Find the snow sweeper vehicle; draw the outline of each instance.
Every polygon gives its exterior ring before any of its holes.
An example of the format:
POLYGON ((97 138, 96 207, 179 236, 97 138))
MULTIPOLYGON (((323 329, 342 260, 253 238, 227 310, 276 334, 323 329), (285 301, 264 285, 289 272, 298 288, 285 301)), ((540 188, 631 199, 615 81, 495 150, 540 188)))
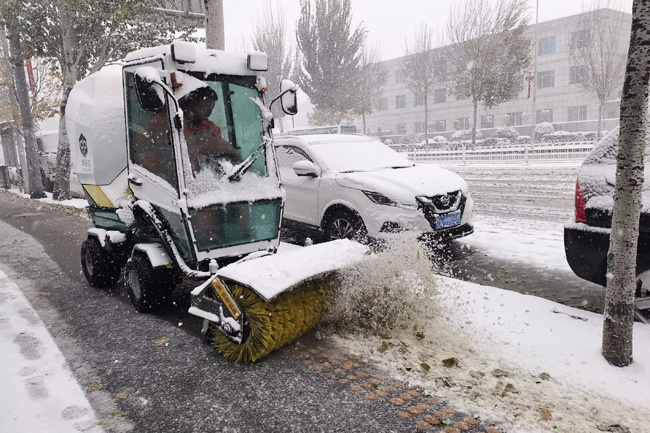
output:
MULTIPOLYGON (((191 292, 189 313, 204 318, 204 330, 210 337, 212 345, 226 357, 239 362, 252 362, 293 340, 317 323, 325 307, 330 279, 325 276, 362 258, 367 248, 347 240, 324 243, 277 254, 284 197, 272 143, 272 114, 264 104, 266 54, 255 52, 246 55, 206 49, 195 44, 177 41, 170 45, 144 49, 130 53, 121 63, 108 66, 77 83, 68 97, 66 121, 75 170, 89 202, 87 210, 94 224, 80 250, 83 273, 93 287, 116 285, 121 275, 132 305, 140 312, 153 311, 169 302, 173 290, 180 281, 195 280, 197 285, 191 292)), ((284 79, 278 98, 285 113, 296 114, 296 85, 284 79)))

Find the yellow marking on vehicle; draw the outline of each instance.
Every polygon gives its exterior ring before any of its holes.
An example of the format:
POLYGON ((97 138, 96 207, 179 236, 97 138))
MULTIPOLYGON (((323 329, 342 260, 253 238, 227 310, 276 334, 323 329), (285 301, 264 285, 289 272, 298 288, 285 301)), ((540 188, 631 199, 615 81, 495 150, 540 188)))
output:
POLYGON ((96 204, 101 207, 112 208, 116 208, 112 201, 108 198, 99 185, 83 185, 83 187, 96 204))
POLYGON ((219 278, 215 278, 212 285, 216 292, 219 296, 224 304, 227 308, 234 319, 236 320, 240 317, 241 313, 236 304, 230 295, 228 291, 222 283, 219 278))

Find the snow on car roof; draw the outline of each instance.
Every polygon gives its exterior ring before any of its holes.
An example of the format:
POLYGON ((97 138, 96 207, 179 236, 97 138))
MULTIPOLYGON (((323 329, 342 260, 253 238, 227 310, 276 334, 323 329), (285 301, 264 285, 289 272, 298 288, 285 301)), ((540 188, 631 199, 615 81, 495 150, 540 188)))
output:
POLYGON ((308 145, 312 145, 334 143, 357 142, 368 142, 377 141, 374 138, 359 134, 316 134, 312 135, 286 136, 278 138, 276 141, 284 140, 290 138, 308 145))

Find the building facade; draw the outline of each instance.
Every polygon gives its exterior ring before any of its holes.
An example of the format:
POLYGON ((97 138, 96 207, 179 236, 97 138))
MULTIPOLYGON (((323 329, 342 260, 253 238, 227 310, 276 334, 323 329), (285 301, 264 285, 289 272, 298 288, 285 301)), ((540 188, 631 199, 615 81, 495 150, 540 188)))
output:
MULTIPOLYGON (((534 73, 534 59, 522 77, 522 89, 514 99, 489 109, 484 108, 479 102, 477 125, 485 137, 490 137, 498 127, 515 126, 522 135, 531 135, 532 125, 544 122, 554 123, 555 130, 576 131, 596 131, 600 104, 595 93, 585 90, 581 84, 584 72, 580 67, 572 66, 570 59, 572 49, 590 39, 580 30, 580 23, 585 14, 579 14, 529 26, 526 34, 531 40, 531 49, 536 51, 537 72, 534 73), (529 82, 525 77, 534 75, 529 94, 529 82)), ((367 133, 371 135, 400 135, 421 134, 425 132, 424 97, 415 94, 406 86, 406 78, 400 65, 404 58, 397 58, 382 62, 387 72, 387 81, 374 112, 366 117, 367 133)), ((428 98, 428 129, 430 136, 441 135, 449 138, 454 131, 471 129, 473 112, 472 101, 463 95, 455 95, 452 90, 453 82, 443 82, 435 85, 428 98)), ((612 23, 620 23, 620 34, 616 37, 617 53, 626 57, 628 47, 631 18, 630 14, 609 9, 600 9, 601 16, 612 23)), ((604 105, 605 129, 611 129, 618 124, 620 96, 622 85, 622 78, 604 105)), ((355 119, 359 132, 363 127, 361 119, 355 119)), ((535 52, 531 52, 531 58, 535 59, 535 52)))

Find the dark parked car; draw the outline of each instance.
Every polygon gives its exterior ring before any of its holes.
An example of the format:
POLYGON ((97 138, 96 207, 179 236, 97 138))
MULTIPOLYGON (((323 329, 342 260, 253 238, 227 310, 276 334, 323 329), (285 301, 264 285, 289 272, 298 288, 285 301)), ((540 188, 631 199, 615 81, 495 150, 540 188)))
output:
MULTIPOLYGON (((606 286, 607 260, 612 214, 618 144, 618 127, 598 143, 592 151, 585 159, 578 173, 575 195, 575 220, 565 223, 564 234, 565 250, 568 263, 577 276, 600 285, 606 286)), ((640 219, 636 269, 637 281, 635 316, 637 320, 650 324, 650 146, 647 146, 645 156, 645 178, 643 190, 643 207, 640 219)))

